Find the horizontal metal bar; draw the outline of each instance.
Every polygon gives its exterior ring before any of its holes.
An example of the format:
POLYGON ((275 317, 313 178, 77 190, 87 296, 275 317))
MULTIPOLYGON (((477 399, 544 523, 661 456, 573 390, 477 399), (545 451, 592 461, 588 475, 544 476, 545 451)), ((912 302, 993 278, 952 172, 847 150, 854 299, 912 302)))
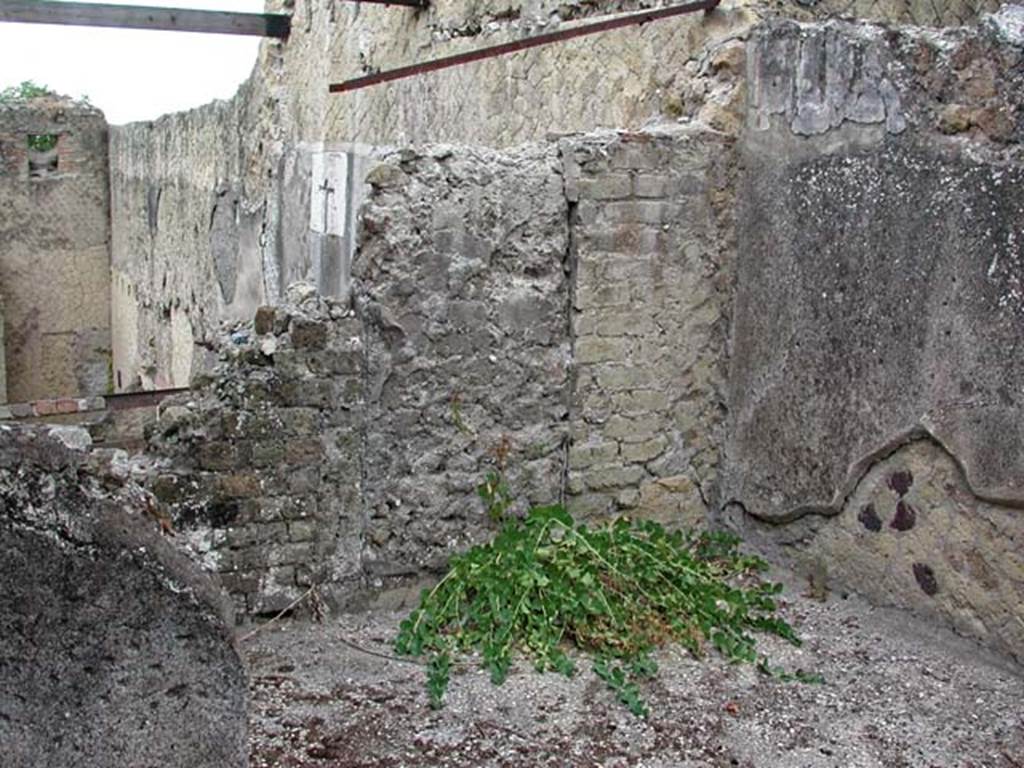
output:
POLYGON ((185 9, 72 2, 60 2, 53 0, 0 0, 0 22, 10 22, 107 27, 258 36, 283 39, 288 37, 290 30, 290 16, 281 14, 255 14, 185 9))
POLYGON ((624 14, 598 21, 525 38, 512 42, 501 44, 368 75, 329 85, 329 93, 347 92, 386 82, 512 53, 539 46, 628 26, 640 25, 653 21, 703 10, 708 12, 718 6, 720 0, 699 0, 690 3, 633 13, 624 14))
POLYGON ((351 2, 404 6, 418 8, 426 8, 428 4, 427 0, 345 0, 351 2))

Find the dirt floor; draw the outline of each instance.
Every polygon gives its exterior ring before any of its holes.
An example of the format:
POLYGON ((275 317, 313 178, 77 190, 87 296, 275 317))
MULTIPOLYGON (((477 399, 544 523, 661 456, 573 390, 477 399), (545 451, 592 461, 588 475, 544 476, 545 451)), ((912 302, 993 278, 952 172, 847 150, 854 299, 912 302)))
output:
POLYGON ((379 613, 332 617, 322 623, 284 622, 263 628, 241 642, 251 668, 253 767, 314 766, 321 768, 384 768, 462 766, 640 767, 851 768, 1024 768, 1024 672, 965 641, 894 611, 872 608, 856 598, 833 595, 823 604, 787 589, 785 613, 805 642, 800 649, 766 637, 762 646, 776 664, 823 674, 824 685, 783 682, 747 666, 732 666, 714 657, 699 663, 677 648, 659 653, 660 675, 644 689, 652 714, 641 720, 628 713, 582 660, 572 680, 553 674, 540 675, 521 664, 500 689, 492 686, 487 675, 471 664, 454 673, 445 708, 435 712, 428 707, 422 665, 388 657, 401 614, 379 613))

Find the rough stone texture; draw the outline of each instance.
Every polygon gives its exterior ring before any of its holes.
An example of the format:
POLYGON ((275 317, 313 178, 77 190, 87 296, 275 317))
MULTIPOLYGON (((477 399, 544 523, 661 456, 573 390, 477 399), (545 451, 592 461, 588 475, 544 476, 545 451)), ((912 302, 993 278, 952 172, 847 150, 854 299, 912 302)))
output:
POLYGON ((5 325, 4 344, 8 401, 21 402, 47 397, 103 394, 110 386, 109 211, 106 123, 100 111, 65 98, 45 97, 0 106, 0 288, 5 325), (57 146, 45 154, 29 150, 29 136, 57 136, 57 146))
POLYGON ((1020 561, 1004 541, 1019 538, 1021 489, 1020 322, 1024 298, 1019 280, 1024 173, 1019 160, 1020 50, 1002 42, 992 30, 925 35, 911 31, 890 34, 838 24, 809 28, 783 23, 766 26, 751 44, 751 107, 743 147, 747 173, 739 194, 739 246, 729 389, 730 420, 721 504, 749 516, 744 528, 764 542, 797 544, 777 554, 823 559, 839 579, 878 599, 944 618, 1022 658, 1020 561), (902 460, 926 480, 920 497, 883 505, 876 477, 902 460), (942 119, 956 103, 968 117, 955 126, 942 119), (983 579, 974 563, 981 551, 989 569, 983 579), (988 110, 1001 118, 987 123, 977 116, 988 110), (866 102, 868 117, 850 117, 866 102), (850 61, 875 63, 852 69, 850 61))
POLYGON ((356 309, 363 324, 367 355, 363 493, 368 521, 367 566, 370 574, 399 575, 425 567, 441 569, 449 556, 487 534, 486 518, 475 490, 488 468, 505 468, 509 482, 524 502, 549 503, 560 499, 568 431, 570 345, 568 319, 569 220, 556 146, 526 146, 509 153, 438 148, 421 155, 401 152, 369 174, 373 192, 363 213, 364 234, 354 271, 356 309))
POLYGON ((179 486, 201 474, 191 497, 195 537, 217 568, 231 574, 240 612, 276 611, 322 583, 343 603, 363 586, 385 587, 435 572, 449 553, 488 533, 475 489, 484 469, 504 462, 516 490, 532 501, 566 498, 582 516, 629 510, 679 524, 711 517, 741 527, 781 557, 862 563, 864 572, 899 574, 867 585, 853 563, 831 569, 880 600, 928 612, 1018 655, 1020 639, 1006 620, 1019 597, 1013 558, 994 571, 1000 589, 950 588, 976 542, 993 542, 989 517, 1011 532, 1022 494, 1017 400, 1021 190, 1022 70, 1013 9, 988 16, 978 27, 939 31, 821 20, 844 10, 878 19, 940 23, 977 17, 989 3, 728 4, 715 12, 539 50, 344 96, 328 96, 326 82, 511 38, 625 7, 440 3, 419 12, 313 1, 297 4, 290 41, 264 44, 257 75, 233 104, 118 134, 115 156, 116 211, 126 211, 125 274, 147 249, 158 254, 124 283, 125 346, 139 351, 132 371, 145 386, 207 368, 221 317, 248 319, 294 278, 308 278, 341 302, 293 323, 294 310, 261 309, 227 364, 203 390, 195 434, 174 457, 179 486), (944 541, 945 560, 921 557, 916 549, 842 549, 848 525, 908 541, 942 526, 943 512, 906 502, 888 514, 845 508, 880 461, 915 440, 942 444, 976 500, 944 541), (245 517, 292 494, 317 501, 312 520, 245 517), (398 152, 365 173, 381 146, 450 139, 506 147, 501 152, 443 146, 398 152), (650 120, 688 124, 619 135, 605 133, 507 149, 550 132, 640 127, 650 120), (354 317, 346 317, 356 201, 369 193, 355 264, 354 317), (362 358, 339 375, 319 352, 358 337, 362 358), (183 246, 196 254, 201 286, 174 278, 166 265, 183 246), (218 420, 253 413, 275 425, 261 434, 229 435, 218 420), (281 415, 286 408, 310 408, 313 430, 337 429, 318 443, 281 415), (768 10, 803 20, 758 20, 768 10), (147 175, 164 180, 155 192, 138 181, 147 175))
POLYGON ((72 426, 37 429, 0 426, 0 735, 6 767, 60 766, 247 766, 247 679, 223 616, 223 600, 219 588, 159 536, 157 522, 144 514, 144 497, 111 468, 97 475, 88 471, 88 434, 72 426))
MULTIPOLYGON (((328 93, 326 84, 382 69, 508 41, 639 7, 629 0, 606 0, 585 4, 540 0, 519 4, 499 0, 440 2, 421 10, 342 4, 328 0, 279 1, 269 8, 294 15, 290 40, 264 42, 254 73, 233 100, 156 121, 113 129, 111 161, 114 197, 113 281, 114 375, 117 390, 184 385, 213 362, 206 350, 222 320, 246 321, 259 304, 279 302, 284 287, 298 280, 313 281, 325 295, 345 297, 356 240, 355 215, 367 189, 362 180, 373 159, 389 147, 451 141, 505 147, 569 132, 608 128, 637 130, 654 123, 696 120, 732 135, 739 131, 742 106, 742 42, 759 19, 771 13, 813 20, 843 14, 869 19, 934 24, 970 22, 997 6, 990 0, 960 1, 827 0, 821 3, 727 1, 715 10, 548 46, 342 95, 328 93)), ((956 110, 943 118, 955 131, 976 125, 1005 128, 997 111, 966 114, 956 110)), ((850 113, 864 117, 872 106, 869 93, 850 113)))
POLYGON ((6 355, 4 338, 5 340, 4 311, 2 293, 0 293, 0 405, 8 403, 7 394, 6 355))
POLYGON ((612 135, 563 140, 568 196, 574 204, 573 356, 576 370, 572 417, 573 440, 569 456, 570 509, 584 517, 628 509, 676 526, 703 523, 716 477, 722 435, 726 344, 732 251, 730 222, 722 204, 729 179, 730 142, 727 137, 707 130, 691 129, 664 133, 612 135))
POLYGON ((309 284, 296 284, 282 306, 259 308, 254 325, 241 326, 219 339, 221 360, 193 395, 163 402, 150 439, 151 451, 169 460, 150 471, 150 485, 194 555, 207 567, 219 573, 235 600, 237 615, 272 613, 288 607, 312 586, 328 584, 344 598, 360 585, 363 516, 360 504, 362 419, 361 400, 362 344, 359 331, 347 308, 321 299, 309 284))
POLYGON ((827 0, 806 2, 749 0, 723 3, 710 14, 700 13, 552 45, 345 94, 328 95, 321 84, 522 38, 607 14, 637 10, 645 5, 618 0, 579 3, 556 0, 495 0, 438 2, 416 13, 311 0, 296 4, 292 37, 283 56, 284 77, 306 90, 296 101, 297 122, 307 128, 319 126, 329 139, 377 144, 399 144, 456 141, 504 147, 542 138, 549 132, 587 131, 602 127, 636 130, 655 120, 673 120, 690 113, 687 95, 701 88, 708 54, 721 44, 744 35, 760 18, 776 14, 811 20, 837 16, 934 26, 976 22, 981 13, 998 9, 998 0, 827 0))

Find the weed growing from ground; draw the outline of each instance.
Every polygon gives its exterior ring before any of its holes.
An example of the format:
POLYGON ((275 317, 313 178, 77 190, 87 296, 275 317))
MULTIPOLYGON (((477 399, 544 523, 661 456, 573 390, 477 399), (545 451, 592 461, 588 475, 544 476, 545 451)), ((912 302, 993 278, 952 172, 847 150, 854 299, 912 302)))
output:
POLYGON ((669 643, 679 643, 699 658, 710 644, 730 661, 756 663, 763 672, 787 679, 798 679, 758 660, 753 632, 773 633, 799 646, 799 640, 790 625, 777 616, 774 597, 782 588, 757 576, 767 568, 763 560, 740 552, 738 539, 726 534, 669 532, 654 522, 621 518, 593 529, 577 523, 561 505, 534 508, 522 519, 506 516, 510 496, 499 475, 492 475, 481 488, 481 494, 502 526, 493 540, 452 558, 449 572, 433 589, 424 591, 419 607, 402 623, 395 645, 398 654, 428 655, 427 688, 432 706, 440 707, 449 682, 452 662, 460 654, 478 651, 495 685, 505 682, 515 652, 529 658, 539 673, 549 669, 571 676, 576 666, 570 650, 574 648, 591 658, 594 670, 637 717, 648 714, 639 685, 658 671, 650 651, 669 643))

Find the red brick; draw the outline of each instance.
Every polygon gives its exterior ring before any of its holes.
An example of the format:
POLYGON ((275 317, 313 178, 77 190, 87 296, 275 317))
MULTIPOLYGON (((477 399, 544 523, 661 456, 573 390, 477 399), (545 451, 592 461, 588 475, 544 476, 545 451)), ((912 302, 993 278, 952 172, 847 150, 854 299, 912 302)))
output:
POLYGON ((56 402, 51 400, 41 400, 33 403, 33 406, 35 414, 41 416, 57 414, 56 402))

